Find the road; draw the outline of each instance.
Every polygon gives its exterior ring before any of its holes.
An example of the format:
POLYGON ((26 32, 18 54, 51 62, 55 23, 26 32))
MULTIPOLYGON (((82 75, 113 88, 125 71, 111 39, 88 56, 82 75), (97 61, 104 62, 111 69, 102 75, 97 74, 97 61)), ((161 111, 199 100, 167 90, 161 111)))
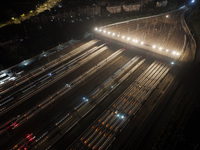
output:
MULTIPOLYGON (((185 22, 184 18, 184 14, 187 9, 186 6, 182 8, 171 12, 158 15, 152 17, 148 17, 130 20, 109 25, 95 28, 95 32, 97 36, 99 35, 105 37, 127 44, 133 46, 139 47, 155 53, 161 55, 171 58, 174 60, 180 60, 186 62, 191 62, 194 58, 194 54, 189 54, 186 52, 186 46, 194 41, 192 36, 185 22)), ((195 49, 194 51, 191 53, 195 53, 195 49)))
MULTIPOLYGON (((6 146, 6 141, 10 140, 9 141, 10 144, 13 138, 13 144, 15 141, 16 137, 22 137, 29 131, 36 133, 40 132, 42 128, 44 128, 50 123, 54 121, 58 117, 62 115, 67 110, 71 110, 71 107, 75 105, 79 100, 80 102, 80 95, 87 95, 88 91, 92 89, 102 82, 109 75, 125 63, 131 58, 130 53, 128 54, 124 54, 116 57, 119 57, 113 61, 100 70, 101 75, 98 75, 98 72, 94 74, 93 78, 95 78, 95 76, 101 76, 101 78, 95 79, 93 79, 93 81, 91 85, 90 84, 82 85, 78 85, 78 87, 74 89, 70 90, 69 94, 67 93, 62 97, 60 98, 55 102, 43 110, 38 114, 34 116, 29 120, 28 120, 13 131, 9 131, 1 135, 1 136, 5 136, 7 134, 8 138, 9 139, 4 138, 6 146), (87 85, 87 87, 80 91, 79 89, 83 87, 87 85), (78 91, 79 95, 76 95, 77 91, 78 91), (11 134, 15 135, 17 136, 10 136, 11 134), (70 99, 67 102, 66 99, 70 99), (50 117, 44 117, 46 116, 52 116, 50 117), (44 121, 44 118, 48 120, 44 121), (60 110, 59 112, 56 110, 60 110), (40 124, 40 126, 37 125, 40 124), (28 129, 24 130, 26 128, 28 129), (42 120, 40 119, 43 118, 42 120), (34 124, 35 126, 32 125, 34 124)), ((13 117, 19 115, 23 114, 27 111, 32 108, 50 95, 49 93, 53 93, 62 87, 67 83, 71 83, 69 81, 74 79, 83 72, 85 72, 94 65, 101 61, 104 58, 110 55, 115 52, 113 50, 118 50, 115 48, 112 50, 113 49, 108 49, 108 50, 99 55, 94 59, 85 64, 84 67, 78 69, 73 72, 66 77, 61 79, 51 86, 50 86, 38 93, 34 95, 26 101, 20 104, 19 106, 15 107, 11 110, 3 115, 2 116, 2 120, 8 120, 13 117)), ((91 80, 92 79, 88 79, 82 83, 82 84, 86 83, 90 83, 87 80, 91 80)))
MULTIPOLYGON (((50 61, 38 60, 38 64, 42 64, 42 66, 29 67, 26 72, 16 79, 15 84, 11 82, 5 84, 1 90, 0 111, 2 126, 1 124, 0 138, 1 142, 0 149, 58 149, 62 148, 73 149, 119 149, 130 134, 135 133, 132 143, 140 143, 146 130, 142 131, 157 111, 164 106, 161 100, 170 95, 176 88, 178 81, 176 77, 184 65, 177 65, 171 62, 176 60, 190 62, 193 56, 189 56, 188 50, 195 48, 193 43, 188 43, 188 39, 190 35, 183 26, 183 9, 154 17, 130 21, 100 28, 96 28, 96 32, 112 39, 123 41, 126 44, 134 43, 132 48, 127 49, 117 44, 102 41, 95 39, 84 42, 75 47, 71 47, 70 51, 63 51, 62 57, 56 57, 50 61), (165 60, 155 56, 151 51, 166 56, 165 60), (145 51, 140 51, 142 48, 150 51, 148 56, 145 51), (130 126, 134 121, 134 126, 130 126), (160 44, 154 45, 155 42, 160 44), (134 38, 130 36, 134 34, 134 38)), ((129 140, 127 140, 127 148, 131 145, 129 140)))

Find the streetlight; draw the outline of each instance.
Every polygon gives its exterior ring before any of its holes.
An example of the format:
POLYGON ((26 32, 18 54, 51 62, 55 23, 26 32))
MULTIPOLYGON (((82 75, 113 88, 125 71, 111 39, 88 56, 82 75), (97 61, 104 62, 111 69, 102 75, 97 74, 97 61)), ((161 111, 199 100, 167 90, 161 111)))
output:
POLYGON ((176 51, 173 51, 172 54, 175 55, 176 53, 176 51))

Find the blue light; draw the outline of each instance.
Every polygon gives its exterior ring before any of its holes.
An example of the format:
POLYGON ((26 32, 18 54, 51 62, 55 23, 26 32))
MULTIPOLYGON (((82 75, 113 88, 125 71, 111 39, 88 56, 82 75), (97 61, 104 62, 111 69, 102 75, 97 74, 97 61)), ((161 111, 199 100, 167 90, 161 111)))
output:
POLYGON ((196 0, 192 0, 191 3, 194 3, 195 1, 196 0))
POLYGON ((49 72, 48 76, 52 76, 51 72, 50 74, 49 72))
POLYGON ((66 87, 70 88, 71 86, 68 84, 66 84, 66 87))
POLYGON ((81 99, 84 100, 86 102, 90 101, 89 100, 88 98, 84 97, 81 99))

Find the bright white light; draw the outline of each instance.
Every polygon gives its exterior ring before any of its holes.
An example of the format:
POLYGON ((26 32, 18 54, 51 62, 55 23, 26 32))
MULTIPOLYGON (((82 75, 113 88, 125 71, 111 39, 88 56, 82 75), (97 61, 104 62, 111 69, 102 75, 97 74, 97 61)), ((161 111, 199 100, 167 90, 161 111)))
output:
POLYGON ((132 42, 135 42, 135 39, 133 39, 132 42))
POLYGON ((175 55, 176 53, 176 51, 173 51, 172 54, 175 55))
POLYGON ((164 48, 160 47, 159 50, 162 50, 164 48))
POLYGON ((115 33, 111 34, 114 36, 115 36, 115 33))
POLYGON ((174 62, 171 62, 171 65, 174 65, 174 62))
POLYGON ((107 33, 110 34, 110 31, 107 33))
POLYGON ((151 46, 155 49, 156 47, 156 45, 151 46))
POLYGON ((143 42, 139 43, 142 45, 145 43, 143 42))
POLYGON ((166 48, 166 52, 169 52, 168 48, 167 50, 166 48))
POLYGON ((16 78, 17 77, 12 77, 8 80, 10 80, 14 81, 16 78))
POLYGON ((130 38, 130 37, 128 37, 127 39, 129 42, 130 38))
POLYGON ((6 76, 6 73, 4 73, 0 75, 0 77, 2 77, 6 76))
POLYGON ((96 32, 98 29, 99 28, 95 28, 96 32))
POLYGON ((99 29, 99 33, 100 32, 103 30, 99 29))
POLYGON ((191 3, 194 3, 195 1, 196 0, 192 0, 191 3))
POLYGON ((170 17, 168 16, 170 15, 166 15, 166 18, 170 17))
POLYGON ((117 35, 117 37, 120 37, 120 35, 117 35))
POLYGON ((181 54, 177 52, 176 55, 179 56, 181 54))
POLYGON ((122 36, 122 39, 126 38, 124 37, 126 36, 122 36))
POLYGON ((106 30, 104 30, 103 33, 106 33, 106 30))
POLYGON ((124 116, 122 114, 121 118, 124 119, 124 116))
POLYGON ((121 115, 117 114, 117 118, 118 117, 121 115))
POLYGON ((135 40, 135 43, 138 43, 138 40, 135 40))

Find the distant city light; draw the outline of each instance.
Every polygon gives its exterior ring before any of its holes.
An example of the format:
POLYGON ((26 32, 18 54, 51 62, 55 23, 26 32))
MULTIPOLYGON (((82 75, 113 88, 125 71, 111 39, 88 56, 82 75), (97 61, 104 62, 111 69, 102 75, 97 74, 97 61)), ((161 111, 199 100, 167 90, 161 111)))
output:
POLYGON ((110 34, 110 31, 107 33, 110 34))
POLYGON ((170 17, 168 16, 170 15, 166 15, 166 18, 170 17))
POLYGON ((159 50, 162 50, 164 48, 160 47, 159 50))
POLYGON ((115 33, 111 34, 114 36, 115 36, 115 33))
POLYGON ((95 28, 96 32, 98 29, 99 28, 95 28))
POLYGON ((126 36, 122 36, 122 39, 126 38, 124 37, 126 36))
POLYGON ((174 65, 176 63, 172 62, 171 61, 171 65, 174 65))
POLYGON ((167 50, 166 48, 166 52, 169 52, 168 48, 167 50))
POLYGON ((106 30, 102 31, 105 33, 106 33, 106 30))
POLYGON ((145 43, 143 42, 139 43, 142 45, 145 43))
POLYGON ((156 45, 151 46, 153 47, 154 50, 156 47, 156 45))
POLYGON ((130 38, 130 37, 128 37, 127 39, 129 42, 130 38))

